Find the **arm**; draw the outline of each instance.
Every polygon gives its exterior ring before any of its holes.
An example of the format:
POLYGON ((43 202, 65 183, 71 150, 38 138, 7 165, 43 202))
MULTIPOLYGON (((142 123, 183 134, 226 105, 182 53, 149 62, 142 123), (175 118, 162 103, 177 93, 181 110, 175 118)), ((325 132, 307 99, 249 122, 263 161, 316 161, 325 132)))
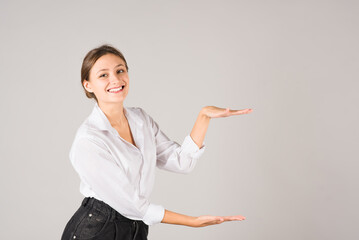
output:
POLYGON ((202 108, 202 109, 199 114, 192 130, 190 134, 190 135, 195 143, 197 144, 199 148, 201 148, 205 137, 205 135, 209 125, 210 119, 205 113, 205 108, 202 108))
POLYGON ((164 217, 161 222, 162 223, 172 224, 189 226, 193 225, 195 220, 195 217, 185 215, 170 211, 166 209, 165 208, 165 212, 164 217))
POLYGON ((159 126, 155 120, 142 109, 141 110, 146 117, 153 136, 156 147, 156 165, 159 169, 163 169, 169 171, 179 173, 187 173, 191 172, 194 168, 197 161, 204 152, 206 147, 204 141, 201 148, 194 142, 190 134, 187 135, 181 145, 176 142, 168 138, 164 132, 162 132, 159 126))

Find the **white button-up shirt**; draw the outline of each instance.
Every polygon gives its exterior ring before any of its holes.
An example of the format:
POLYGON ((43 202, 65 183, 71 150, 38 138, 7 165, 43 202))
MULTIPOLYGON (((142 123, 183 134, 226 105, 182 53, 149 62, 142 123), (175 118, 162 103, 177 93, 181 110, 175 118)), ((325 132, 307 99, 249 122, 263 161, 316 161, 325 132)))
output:
POLYGON ((137 147, 123 139, 119 134, 116 129, 112 127, 106 116, 96 102, 93 111, 81 125, 77 131, 69 155, 72 164, 80 178, 80 192, 86 197, 93 197, 106 203, 125 217, 136 220, 141 220, 148 225, 160 223, 163 219, 165 210, 163 206, 151 203, 148 200, 152 190, 155 179, 155 167, 166 170, 179 173, 189 173, 194 167, 198 159, 203 153, 205 149, 205 143, 199 148, 189 134, 184 138, 182 145, 170 140, 159 128, 158 124, 140 107, 124 107, 124 113, 128 121, 135 143, 137 147))

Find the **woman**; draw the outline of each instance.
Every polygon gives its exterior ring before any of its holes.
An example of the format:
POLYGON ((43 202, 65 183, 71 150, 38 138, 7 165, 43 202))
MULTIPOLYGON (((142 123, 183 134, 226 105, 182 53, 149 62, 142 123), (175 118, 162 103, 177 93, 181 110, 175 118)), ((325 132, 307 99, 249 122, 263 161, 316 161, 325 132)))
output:
POLYGON ((80 192, 85 196, 81 205, 68 222, 62 235, 62 239, 147 239, 149 225, 164 223, 200 227, 221 223, 225 221, 244 220, 244 216, 208 216, 192 217, 169 211, 162 206, 148 201, 154 182, 155 167, 166 170, 179 173, 189 173, 193 168, 198 158, 202 155, 205 148, 204 137, 211 118, 225 117, 252 112, 252 109, 232 110, 209 106, 205 107, 201 110, 190 134, 185 137, 182 145, 170 140, 159 128, 158 124, 141 107, 125 107, 123 103, 129 91, 129 80, 127 63, 121 52, 109 45, 103 45, 90 51, 84 58, 81 71, 81 83, 88 98, 94 98, 96 102, 92 112, 78 129, 69 154, 71 162, 81 179, 80 192))

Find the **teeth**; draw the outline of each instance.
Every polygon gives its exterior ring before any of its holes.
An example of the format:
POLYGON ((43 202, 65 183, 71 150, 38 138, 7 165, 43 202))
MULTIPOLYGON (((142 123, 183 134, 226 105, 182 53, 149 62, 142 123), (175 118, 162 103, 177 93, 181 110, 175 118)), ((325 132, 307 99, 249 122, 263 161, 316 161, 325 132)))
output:
POLYGON ((115 92, 120 90, 124 88, 123 87, 122 85, 121 87, 108 90, 110 92, 115 92))

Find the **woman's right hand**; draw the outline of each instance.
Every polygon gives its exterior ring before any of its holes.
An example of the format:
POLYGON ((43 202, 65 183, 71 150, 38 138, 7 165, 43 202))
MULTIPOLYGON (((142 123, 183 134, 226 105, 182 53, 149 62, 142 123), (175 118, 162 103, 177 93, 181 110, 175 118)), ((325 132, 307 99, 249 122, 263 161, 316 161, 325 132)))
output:
POLYGON ((202 215, 204 216, 195 217, 193 220, 193 221, 190 226, 193 227, 203 227, 211 225, 220 224, 226 221, 240 221, 245 220, 245 217, 240 215, 230 216, 223 216, 225 217, 206 215, 202 215))
POLYGON ((165 213, 163 218, 161 222, 163 223, 172 224, 183 225, 193 227, 204 227, 210 225, 218 224, 222 223, 226 221, 238 221, 245 220, 245 217, 240 215, 230 216, 217 216, 205 215, 197 217, 190 216, 178 213, 165 209, 165 213))

